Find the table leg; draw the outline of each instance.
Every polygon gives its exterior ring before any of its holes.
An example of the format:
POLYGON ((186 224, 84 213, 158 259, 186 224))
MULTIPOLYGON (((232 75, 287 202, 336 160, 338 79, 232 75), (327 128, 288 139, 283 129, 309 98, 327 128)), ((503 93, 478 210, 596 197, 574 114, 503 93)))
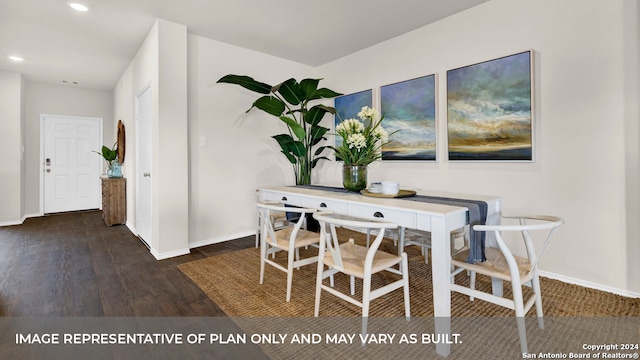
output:
POLYGON ((398 255, 401 256, 405 246, 405 227, 401 226, 399 226, 398 229, 398 237, 399 235, 398 244, 398 255))
MULTIPOLYGON (((450 256, 450 231, 447 230, 445 222, 442 218, 433 217, 431 222, 432 228, 432 270, 433 292, 434 307, 435 329, 436 334, 444 334, 448 338, 451 332, 451 304, 450 271, 451 267, 450 256)), ((441 342, 435 345, 437 353, 443 356, 448 356, 451 350, 449 344, 445 342, 441 342)))

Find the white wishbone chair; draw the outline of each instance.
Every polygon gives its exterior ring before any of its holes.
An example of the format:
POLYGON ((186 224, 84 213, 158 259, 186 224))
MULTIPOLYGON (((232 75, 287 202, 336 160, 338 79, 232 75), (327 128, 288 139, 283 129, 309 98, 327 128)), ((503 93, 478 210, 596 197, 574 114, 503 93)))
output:
POLYGON ((472 228, 477 231, 494 232, 498 248, 490 247, 485 248, 486 262, 472 264, 467 262, 468 250, 461 251, 453 255, 451 262, 455 269, 452 274, 451 290, 469 295, 473 301, 474 297, 514 310, 516 317, 521 349, 522 353, 527 353, 527 342, 524 318, 525 315, 535 304, 539 327, 544 329, 541 292, 537 266, 539 258, 558 229, 564 222, 561 218, 553 216, 537 215, 502 215, 502 225, 476 225, 472 228), (477 273, 491 277, 493 281, 511 281, 513 299, 502 298, 501 294, 491 294, 475 289, 475 279, 477 273), (506 233, 520 233, 526 249, 527 257, 514 256, 505 242, 506 233), (464 269, 471 272, 470 286, 466 287, 455 283, 455 275, 464 269), (540 250, 536 252, 532 235, 538 233, 545 238, 540 250), (532 296, 525 302, 523 298, 522 285, 530 286, 533 292, 532 296), (504 224, 510 220, 517 220, 517 224, 504 224))
MULTIPOLYGON (((400 288, 404 290, 405 317, 410 318, 410 306, 408 272, 408 262, 406 252, 400 255, 392 254, 378 250, 383 238, 386 229, 396 229, 398 224, 387 222, 377 222, 351 218, 325 213, 316 213, 312 216, 319 221, 321 238, 316 285, 316 292, 314 316, 319 317, 321 291, 324 290, 346 301, 362 308, 362 317, 366 319, 369 315, 369 307, 370 301, 400 288), (363 287, 362 302, 329 286, 323 284, 323 280, 337 273, 342 273, 352 277, 363 279, 363 287), (353 239, 340 243, 336 231, 336 227, 342 227, 372 230, 377 230, 377 235, 369 247, 356 245, 353 239), (387 271, 402 275, 400 279, 371 291, 371 275, 382 271, 387 271), (400 270, 394 267, 400 263, 400 270), (326 265, 328 269, 324 269, 326 265)), ((353 295, 353 281, 351 281, 351 290, 353 295)))
POLYGON ((290 302, 293 273, 293 269, 317 262, 318 255, 302 259, 299 256, 299 248, 319 243, 320 239, 320 235, 301 228, 305 220, 305 215, 317 211, 314 209, 290 207, 286 207, 271 203, 258 203, 257 207, 261 222, 260 243, 261 248, 260 257, 261 261, 260 265, 260 284, 263 284, 264 280, 265 264, 271 265, 287 274, 287 284, 286 301, 290 302), (301 214, 294 226, 290 226, 279 230, 274 229, 273 218, 273 212, 278 213, 291 212, 301 214), (269 254, 274 254, 280 251, 288 251, 287 267, 285 267, 279 264, 275 261, 268 258, 269 254))

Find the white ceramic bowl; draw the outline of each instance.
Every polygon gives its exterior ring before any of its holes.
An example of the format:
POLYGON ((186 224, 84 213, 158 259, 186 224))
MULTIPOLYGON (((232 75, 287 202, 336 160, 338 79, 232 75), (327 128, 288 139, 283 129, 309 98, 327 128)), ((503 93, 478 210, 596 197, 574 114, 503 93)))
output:
POLYGON ((382 181, 381 185, 382 193, 382 194, 389 195, 394 195, 398 194, 399 190, 399 184, 398 182, 390 181, 382 181))
POLYGON ((375 182, 371 183, 368 190, 372 193, 381 193, 382 191, 382 186, 380 182, 375 182))

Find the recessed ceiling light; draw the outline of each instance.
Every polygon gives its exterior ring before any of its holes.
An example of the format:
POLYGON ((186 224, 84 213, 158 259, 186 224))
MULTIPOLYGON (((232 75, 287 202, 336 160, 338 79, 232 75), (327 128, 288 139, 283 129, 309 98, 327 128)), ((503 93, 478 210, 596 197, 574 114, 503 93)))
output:
POLYGON ((85 12, 89 10, 87 6, 83 4, 75 2, 69 2, 68 5, 75 10, 82 12, 85 12))
POLYGON ((25 60, 22 58, 23 57, 17 56, 11 55, 13 56, 8 56, 8 57, 11 61, 18 62, 22 62, 25 60))

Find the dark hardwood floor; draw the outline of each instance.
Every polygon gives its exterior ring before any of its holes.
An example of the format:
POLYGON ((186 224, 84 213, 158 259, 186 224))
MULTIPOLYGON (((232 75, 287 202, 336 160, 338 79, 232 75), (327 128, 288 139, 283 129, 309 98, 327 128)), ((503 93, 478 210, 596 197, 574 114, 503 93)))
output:
POLYGON ((218 306, 213 302, 193 283, 178 270, 176 265, 226 252, 254 246, 254 238, 250 237, 208 246, 192 249, 191 254, 159 261, 154 258, 144 244, 123 225, 107 227, 103 221, 99 210, 51 215, 27 220, 20 226, 0 227, 0 316, 226 316, 218 306))

